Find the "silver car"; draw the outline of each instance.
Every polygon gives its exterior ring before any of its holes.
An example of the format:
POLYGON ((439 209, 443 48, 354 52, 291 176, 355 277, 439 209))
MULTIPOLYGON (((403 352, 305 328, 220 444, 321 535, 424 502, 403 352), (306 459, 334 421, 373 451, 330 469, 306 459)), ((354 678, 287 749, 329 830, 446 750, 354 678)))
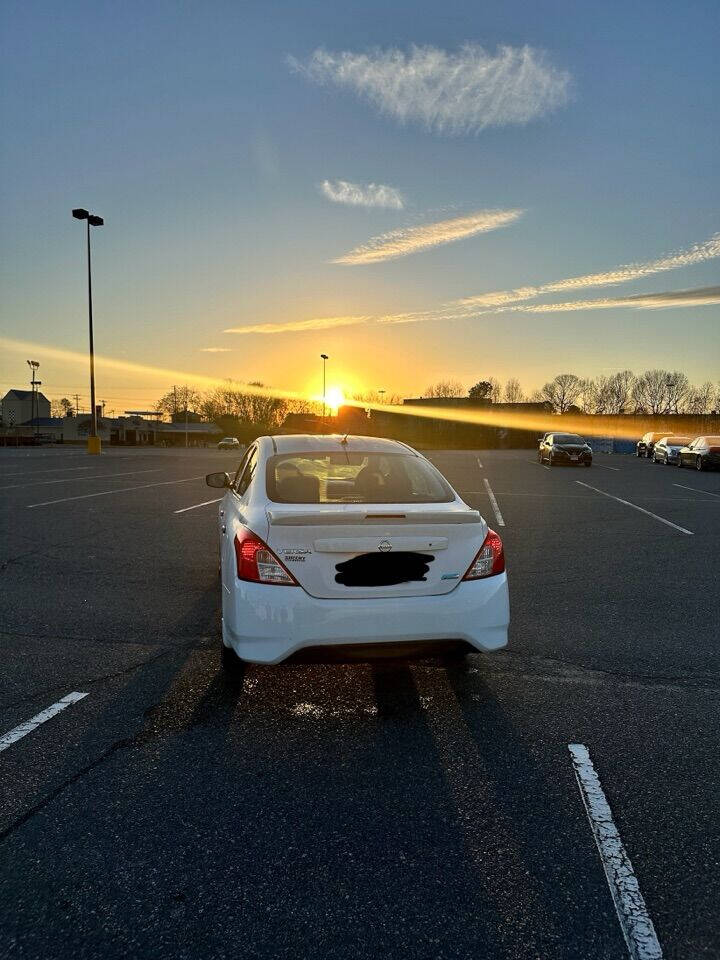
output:
POLYGON ((679 450, 690 442, 690 438, 679 436, 665 436, 656 442, 653 450, 652 457, 653 463, 663 463, 666 465, 676 465, 679 461, 679 450))

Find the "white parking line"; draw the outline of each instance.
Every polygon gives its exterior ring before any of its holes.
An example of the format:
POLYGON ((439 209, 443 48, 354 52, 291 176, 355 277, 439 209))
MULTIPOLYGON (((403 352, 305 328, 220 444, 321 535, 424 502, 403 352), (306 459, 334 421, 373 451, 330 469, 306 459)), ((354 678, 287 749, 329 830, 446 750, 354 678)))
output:
POLYGON ((217 498, 212 500, 193 505, 188 507, 173 511, 174 514, 179 514, 199 508, 204 506, 213 504, 219 502, 223 498, 217 498))
POLYGON ((134 487, 115 490, 104 491, 88 494, 75 496, 28 505, 28 509, 77 500, 116 494, 165 485, 178 484, 195 480, 204 479, 204 475, 199 476, 170 481, 166 481, 148 484, 140 485, 134 487))
POLYGON ((499 508, 497 501, 487 478, 483 478, 483 482, 484 484, 499 526, 505 526, 505 522, 499 508))
POLYGON ((712 497, 716 497, 720 499, 720 495, 714 493, 710 491, 704 490, 698 488, 694 488, 684 485, 676 483, 673 483, 674 486, 687 490, 690 490, 697 493, 706 494, 712 497))
POLYGON ((589 755, 587 747, 582 744, 568 744, 574 769, 583 802, 602 863, 630 957, 634 960, 662 960, 662 951, 652 921, 649 915, 630 861, 614 822, 611 810, 589 755))
POLYGON ((583 482, 575 480, 575 482, 604 496, 630 507, 655 519, 662 523, 671 527, 687 535, 694 535, 693 532, 655 514, 637 505, 608 493, 583 482))
POLYGON ((544 464, 537 460, 529 460, 531 461, 526 461, 535 465, 541 466, 545 469, 548 470, 550 469, 548 465, 544 464))
POLYGON ((69 706, 89 695, 83 692, 74 692, 67 695, 29 720, 15 727, 0 738, 0 753, 13 744, 69 706))
MULTIPOLYGON (((53 468, 45 470, 33 471, 29 475, 34 476, 38 474, 52 472, 64 472, 88 470, 95 468, 91 466, 83 466, 85 467, 63 468, 53 468)), ((27 471, 22 471, 20 472, 3 474, 0 479, 6 479, 7 477, 18 476, 23 476, 27 475, 27 471)))
POLYGON ((100 474, 89 476, 73 478, 66 478, 41 481, 34 481, 24 484, 15 484, 10 486, 0 487, 1 490, 17 489, 35 485, 42 485, 62 483, 68 483, 76 481, 81 481, 119 477, 136 474, 145 474, 151 472, 159 472, 160 468, 147 469, 113 474, 100 474))
POLYGON ((608 466, 609 465, 597 463, 596 461, 593 461, 594 466, 600 467, 606 469, 612 470, 613 471, 620 472, 620 468, 608 466))
POLYGON ((475 458, 477 459, 478 468, 483 469, 483 465, 479 458, 475 458))

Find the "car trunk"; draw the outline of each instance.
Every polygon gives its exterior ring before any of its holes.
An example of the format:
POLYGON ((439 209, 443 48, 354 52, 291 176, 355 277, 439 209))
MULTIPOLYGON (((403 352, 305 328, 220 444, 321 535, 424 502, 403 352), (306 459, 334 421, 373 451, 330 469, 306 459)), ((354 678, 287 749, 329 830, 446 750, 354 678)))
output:
POLYGON ((478 512, 461 503, 453 502, 445 504, 358 505, 323 504, 319 505, 279 504, 268 509, 268 544, 304 589, 316 598, 410 597, 449 593, 457 586, 480 548, 487 532, 487 525, 478 512))

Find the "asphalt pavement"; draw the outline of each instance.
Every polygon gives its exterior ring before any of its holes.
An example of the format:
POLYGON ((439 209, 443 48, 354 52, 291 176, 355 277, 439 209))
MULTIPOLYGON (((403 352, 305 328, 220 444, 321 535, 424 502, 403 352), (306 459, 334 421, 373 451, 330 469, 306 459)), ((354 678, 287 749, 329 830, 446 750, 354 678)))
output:
POLYGON ((508 650, 449 663, 440 659, 249 666, 240 685, 219 674, 219 602, 215 506, 203 474, 236 464, 236 452, 115 448, 94 459, 77 448, 0 449, 0 956, 17 958, 214 957, 251 958, 554 958, 612 960, 632 955, 572 761, 569 744, 586 746, 664 957, 720 957, 720 750, 720 474, 668 468, 630 457, 597 455, 593 469, 540 466, 531 450, 429 452, 431 459, 504 538, 509 575, 512 623, 508 650))

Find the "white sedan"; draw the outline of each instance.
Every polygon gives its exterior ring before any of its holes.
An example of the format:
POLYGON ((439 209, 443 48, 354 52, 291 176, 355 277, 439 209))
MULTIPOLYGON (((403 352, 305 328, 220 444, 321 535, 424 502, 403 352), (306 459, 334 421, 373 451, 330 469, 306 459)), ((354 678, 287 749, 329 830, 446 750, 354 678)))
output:
POLYGON ((294 435, 258 438, 246 451, 234 476, 224 473, 209 474, 207 485, 226 490, 219 509, 220 563, 222 601, 222 663, 231 673, 240 670, 242 661, 276 664, 303 648, 344 645, 411 644, 453 641, 455 648, 490 652, 506 646, 509 621, 508 587, 502 541, 478 512, 467 505, 430 461, 404 443, 370 437, 294 435))

